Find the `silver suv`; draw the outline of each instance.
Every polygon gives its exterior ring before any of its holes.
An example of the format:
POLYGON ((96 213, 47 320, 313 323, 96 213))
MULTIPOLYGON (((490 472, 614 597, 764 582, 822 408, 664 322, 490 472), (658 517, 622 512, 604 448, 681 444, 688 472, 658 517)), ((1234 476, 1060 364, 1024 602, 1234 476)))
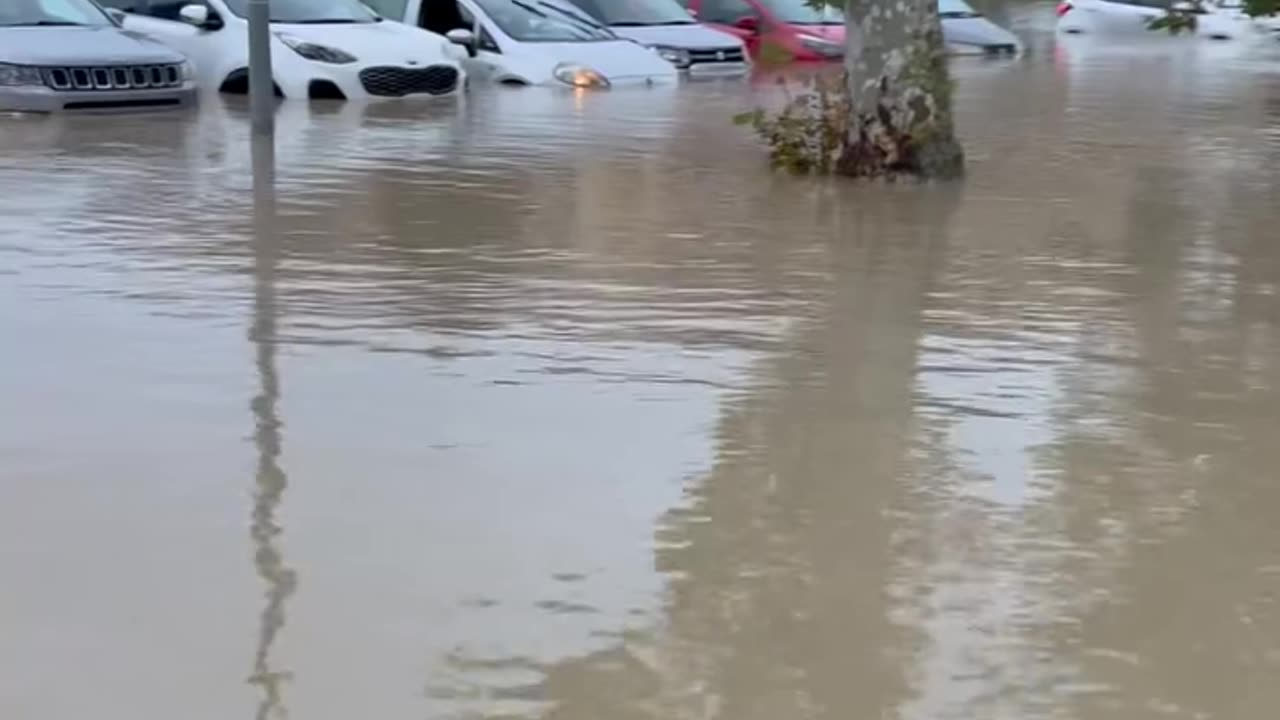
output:
POLYGON ((0 0, 0 111, 53 112, 63 110, 99 110, 177 107, 192 104, 196 98, 191 66, 180 53, 154 41, 121 29, 114 18, 92 0, 0 0))

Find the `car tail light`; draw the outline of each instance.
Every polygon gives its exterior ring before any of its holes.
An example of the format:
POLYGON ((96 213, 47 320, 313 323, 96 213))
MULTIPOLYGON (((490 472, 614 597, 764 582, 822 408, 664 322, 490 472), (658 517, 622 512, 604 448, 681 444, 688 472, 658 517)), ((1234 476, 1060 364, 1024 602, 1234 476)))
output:
POLYGON ((1071 11, 1073 9, 1073 5, 1069 2, 1064 1, 1057 4, 1056 11, 1057 17, 1061 18, 1071 11))

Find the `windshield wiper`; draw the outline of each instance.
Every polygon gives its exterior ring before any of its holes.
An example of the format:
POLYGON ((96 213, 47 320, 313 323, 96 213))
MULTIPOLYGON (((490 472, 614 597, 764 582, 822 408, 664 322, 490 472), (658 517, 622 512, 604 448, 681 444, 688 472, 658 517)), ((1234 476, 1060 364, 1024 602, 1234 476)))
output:
POLYGON ((293 24, 357 24, 363 21, 344 18, 332 18, 322 19, 314 19, 292 20, 287 21, 277 20, 274 22, 279 22, 293 24))

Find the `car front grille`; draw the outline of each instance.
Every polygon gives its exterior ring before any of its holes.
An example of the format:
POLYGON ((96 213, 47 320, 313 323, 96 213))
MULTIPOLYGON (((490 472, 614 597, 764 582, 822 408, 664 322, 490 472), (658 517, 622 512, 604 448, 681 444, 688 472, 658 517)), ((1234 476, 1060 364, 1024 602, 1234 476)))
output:
POLYGON ((116 90, 173 88, 183 85, 181 66, 174 64, 164 65, 88 66, 43 67, 41 72, 45 85, 52 89, 62 91, 105 91, 116 90))
POLYGON ((360 71, 359 77, 364 88, 371 95, 387 97, 402 97, 407 95, 424 93, 434 95, 449 93, 457 87, 459 80, 459 73, 455 68, 447 65, 432 65, 424 68, 410 68, 386 66, 373 67, 360 71))
POLYGON ((984 47, 985 54, 989 56, 1008 55, 1013 55, 1017 53, 1017 47, 1012 44, 998 44, 994 45, 988 45, 984 47))
POLYGON ((744 63, 744 56, 741 48, 704 48, 689 50, 691 64, 712 63, 726 62, 731 63, 744 63))

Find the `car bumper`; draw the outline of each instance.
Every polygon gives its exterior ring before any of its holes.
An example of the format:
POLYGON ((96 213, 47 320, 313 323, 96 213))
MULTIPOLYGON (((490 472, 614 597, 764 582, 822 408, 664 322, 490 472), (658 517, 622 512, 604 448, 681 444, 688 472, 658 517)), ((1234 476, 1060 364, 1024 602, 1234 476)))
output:
POLYGON ((751 68, 750 62, 713 62, 711 63, 695 63, 683 71, 688 78, 695 79, 744 76, 750 72, 751 68))
POLYGON ((1003 43, 982 44, 960 43, 947 43, 946 48, 947 54, 955 56, 1013 57, 1019 55, 1021 50, 1019 44, 1003 42, 1003 43))
POLYGON ((182 108, 195 104, 197 95, 194 83, 188 82, 181 87, 157 89, 82 91, 60 91, 41 86, 0 87, 0 111, 45 113, 64 112, 131 112, 182 108))

